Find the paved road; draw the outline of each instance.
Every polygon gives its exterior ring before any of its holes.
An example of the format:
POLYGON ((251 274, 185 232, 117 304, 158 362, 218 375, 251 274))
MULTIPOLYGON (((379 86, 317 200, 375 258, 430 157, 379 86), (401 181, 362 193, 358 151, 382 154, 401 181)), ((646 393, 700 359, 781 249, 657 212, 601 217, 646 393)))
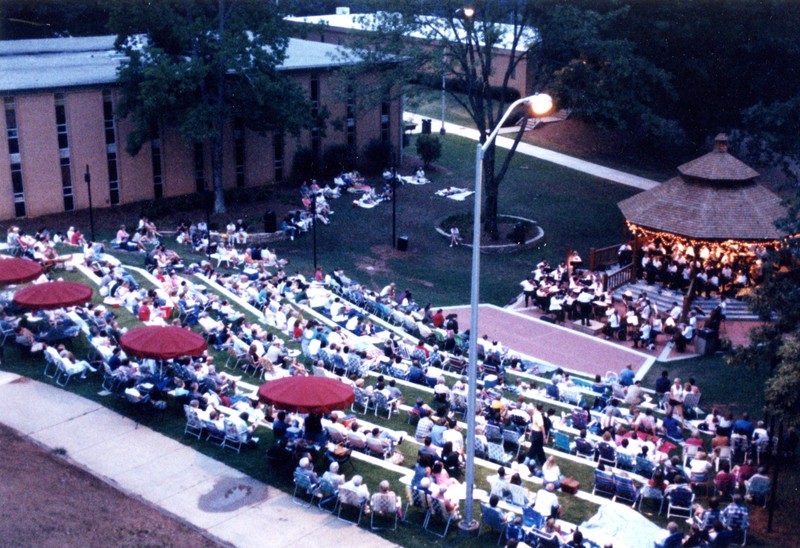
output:
MULTIPOLYGON (((589 162, 527 143, 522 142, 518 145, 516 153, 526 155, 556 164, 607 180, 642 190, 648 190, 657 186, 659 182, 589 162)), ((480 135, 476 129, 445 122, 445 129, 447 134, 453 134, 476 141, 480 135)), ((416 124, 415 132, 419 132, 421 128, 421 121, 423 117, 415 113, 405 112, 405 120, 416 124)), ((512 146, 514 140, 500 135, 496 139, 497 146, 508 149, 512 146)), ((432 130, 434 134, 438 133, 441 127, 441 121, 432 120, 432 130)))
POLYGON ((341 522, 326 512, 293 504, 290 496, 198 452, 191 446, 184 445, 86 399, 57 387, 0 371, 0 421, 51 449, 64 449, 69 458, 95 475, 116 485, 124 492, 135 495, 235 546, 305 547, 314 548, 327 545, 388 547, 392 544, 365 529, 341 522))

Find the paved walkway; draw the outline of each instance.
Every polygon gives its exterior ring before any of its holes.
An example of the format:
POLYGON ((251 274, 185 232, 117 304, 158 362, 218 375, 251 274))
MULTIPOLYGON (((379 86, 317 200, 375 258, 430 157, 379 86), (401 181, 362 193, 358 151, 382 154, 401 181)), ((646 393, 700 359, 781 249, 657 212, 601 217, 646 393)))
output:
POLYGON ((187 522, 226 543, 237 546, 314 547, 337 544, 343 546, 368 545, 377 547, 394 545, 364 529, 341 522, 326 512, 293 504, 290 496, 198 452, 191 446, 184 445, 86 399, 65 390, 10 373, 0 371, 0 421, 51 449, 63 448, 70 459, 97 476, 187 522))
MULTIPOLYGON (((527 143, 520 142, 515 153, 522 154, 553 163, 607 180, 642 190, 648 190, 657 186, 659 182, 589 162, 527 143)), ((445 130, 447 134, 452 134, 477 141, 480 135, 476 129, 445 122, 445 130)), ((421 129, 421 121, 424 117, 415 113, 405 112, 404 119, 417 125, 415 132, 419 133, 421 129)), ((510 150, 514 140, 500 135, 496 139, 496 146, 510 150)), ((437 135, 441 127, 441 121, 432 120, 432 132, 437 135)))

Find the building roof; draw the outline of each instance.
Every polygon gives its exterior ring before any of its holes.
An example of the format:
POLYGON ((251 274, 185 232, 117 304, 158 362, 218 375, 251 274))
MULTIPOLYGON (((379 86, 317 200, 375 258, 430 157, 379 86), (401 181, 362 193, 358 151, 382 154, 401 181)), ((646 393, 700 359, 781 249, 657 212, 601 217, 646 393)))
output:
POLYGON ((727 152, 727 139, 723 134, 717 137, 714 151, 678 167, 681 175, 669 180, 654 188, 621 201, 618 205, 628 221, 642 227, 661 232, 666 232, 700 240, 775 240, 787 235, 775 228, 775 221, 786 215, 786 210, 781 203, 780 197, 756 182, 757 172, 727 152))
MULTIPOLYGON (((298 17, 287 17, 286 19, 293 22, 328 26, 332 28, 351 30, 361 30, 370 31, 375 29, 377 21, 374 14, 362 14, 339 13, 330 15, 298 17)), ((461 37, 452 35, 453 30, 446 19, 428 16, 419 16, 419 20, 431 29, 436 29, 451 40, 461 39, 461 37)), ((514 26, 509 24, 497 24, 492 27, 502 32, 494 47, 505 50, 512 50, 514 31, 514 26)), ((516 51, 523 51, 539 38, 535 29, 528 27, 524 31, 516 51)), ((430 39, 429 33, 414 31, 409 35, 414 38, 430 39)), ((476 31, 480 30, 479 25, 476 31)))
MULTIPOLYGON (((0 81, 0 92, 8 92, 43 89, 114 84, 117 79, 117 70, 126 56, 114 50, 115 35, 104 36, 0 41, 0 73, 3 77, 0 81)), ((279 70, 296 70, 326 68, 350 64, 343 55, 344 49, 340 46, 291 38, 288 44, 286 57, 279 70)))

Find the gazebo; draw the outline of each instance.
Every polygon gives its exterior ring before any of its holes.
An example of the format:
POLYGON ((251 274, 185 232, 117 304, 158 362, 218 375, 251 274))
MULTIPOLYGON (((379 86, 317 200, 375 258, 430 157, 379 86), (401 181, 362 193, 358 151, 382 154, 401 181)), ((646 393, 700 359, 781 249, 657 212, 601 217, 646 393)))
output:
POLYGON ((630 230, 637 238, 660 239, 668 243, 678 242, 690 246, 723 247, 741 253, 755 245, 775 246, 786 234, 775 227, 775 221, 787 214, 781 202, 781 198, 757 182, 758 172, 728 153, 728 137, 720 133, 715 139, 714 150, 678 167, 679 175, 650 190, 633 196, 618 203, 630 230))

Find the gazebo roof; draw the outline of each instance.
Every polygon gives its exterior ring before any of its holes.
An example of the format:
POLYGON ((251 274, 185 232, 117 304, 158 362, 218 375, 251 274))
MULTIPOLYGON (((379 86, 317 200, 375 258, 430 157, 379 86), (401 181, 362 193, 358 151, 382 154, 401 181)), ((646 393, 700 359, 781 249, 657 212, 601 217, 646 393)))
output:
POLYGON ((752 181, 760 174, 727 152, 727 146, 728 140, 726 134, 719 134, 715 139, 714 149, 710 152, 678 167, 678 170, 685 179, 710 184, 734 184, 752 181))
POLYGON ((775 221, 787 214, 780 197, 756 182, 757 172, 727 152, 727 138, 720 134, 715 141, 715 150, 678 168, 681 174, 650 190, 621 201, 618 205, 628 221, 636 225, 660 232, 667 232, 693 239, 706 240, 740 240, 745 241, 776 240, 786 235, 775 227, 775 221))

